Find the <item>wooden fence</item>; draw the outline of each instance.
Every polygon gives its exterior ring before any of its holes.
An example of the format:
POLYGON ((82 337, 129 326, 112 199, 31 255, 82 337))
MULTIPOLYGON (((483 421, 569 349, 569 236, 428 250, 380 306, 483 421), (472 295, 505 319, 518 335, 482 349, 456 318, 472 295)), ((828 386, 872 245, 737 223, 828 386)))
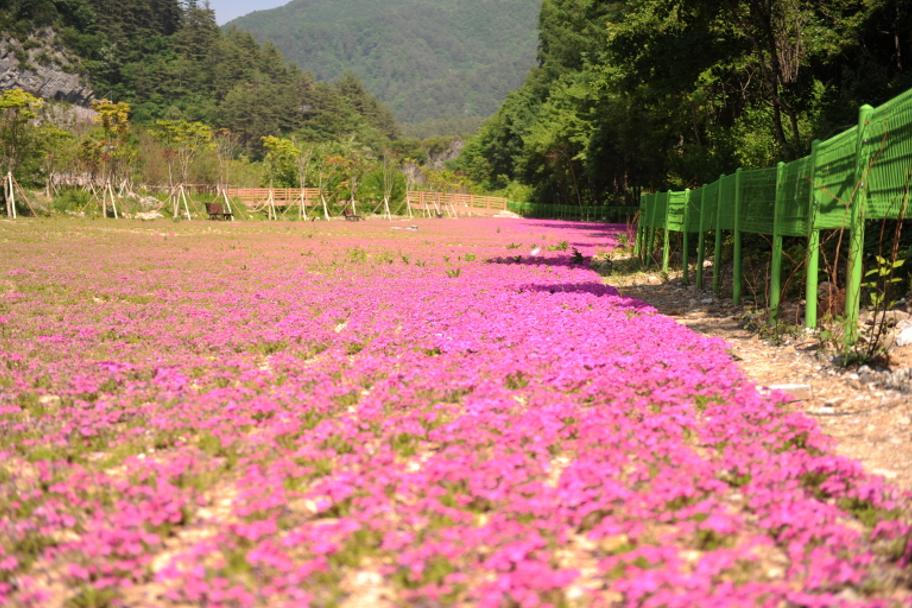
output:
MULTIPOLYGON (((458 215, 473 209, 498 211, 507 210, 507 198, 459 193, 424 191, 412 191, 407 194, 407 202, 413 212, 429 215, 458 215)), ((271 191, 273 204, 278 207, 300 204, 303 191, 305 207, 320 205, 320 191, 316 188, 275 188, 228 188, 226 192, 228 197, 248 206, 269 203, 271 191)))
MULTIPOLYGON (((303 191, 305 207, 320 204, 320 191, 316 188, 272 188, 272 200, 275 206, 282 207, 300 204, 303 191)), ((228 197, 247 205, 263 204, 269 202, 270 188, 227 188, 226 192, 228 197)))
POLYGON ((507 199, 502 197, 484 196, 470 194, 423 191, 410 191, 407 196, 407 201, 413 210, 424 211, 432 213, 447 214, 451 210, 457 213, 461 210, 474 209, 480 209, 500 211, 507 209, 507 199))

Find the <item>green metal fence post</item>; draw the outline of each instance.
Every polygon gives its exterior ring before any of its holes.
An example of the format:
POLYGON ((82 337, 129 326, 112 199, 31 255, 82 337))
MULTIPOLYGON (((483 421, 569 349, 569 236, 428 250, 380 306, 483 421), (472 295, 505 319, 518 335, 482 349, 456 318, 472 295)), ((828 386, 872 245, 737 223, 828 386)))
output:
POLYGON ((706 187, 701 188, 699 212, 700 216, 698 224, 698 240, 697 247, 696 288, 701 291, 704 286, 704 269, 703 267, 705 259, 705 209, 706 187))
POLYGON ((682 239, 682 254, 683 276, 683 282, 685 285, 689 284, 689 241, 688 224, 690 212, 689 209, 690 194, 690 189, 686 189, 685 194, 682 239))
POLYGON ((784 208, 784 198, 785 194, 783 180, 785 167, 785 163, 780 161, 777 165, 775 199, 773 215, 773 226, 770 283, 769 313, 771 322, 778 321, 781 293, 781 278, 783 247, 783 238, 781 224, 783 220, 784 208))
POLYGON ((873 109, 870 105, 863 105, 859 111, 855 166, 855 194, 851 202, 850 221, 850 234, 849 257, 847 263, 846 294, 845 309, 846 325, 844 334, 846 346, 854 345, 858 337, 858 323, 860 304, 860 294, 863 269, 864 220, 866 201, 866 159, 864 155, 864 143, 866 126, 873 109))
POLYGON ((670 190, 665 195, 665 217, 663 235, 662 272, 668 272, 670 268, 670 235, 669 226, 670 214, 669 210, 670 204, 670 190))
POLYGON ((742 237, 740 229, 741 219, 741 178, 742 170, 740 167, 736 170, 735 177, 735 192, 733 226, 733 282, 732 299, 734 304, 738 306, 741 302, 742 290, 742 237))
POLYGON ((722 246, 721 216, 723 188, 722 183, 724 178, 724 174, 719 177, 719 186, 717 190, 717 201, 715 222, 714 239, 713 279, 713 291, 716 297, 721 297, 721 268, 722 246))
POLYGON ((805 327, 812 329, 817 328, 817 304, 819 269, 820 231, 815 227, 817 210, 816 183, 816 163, 819 140, 814 140, 811 147, 809 180, 810 184, 810 194, 808 204, 808 247, 806 269, 805 298, 805 327))

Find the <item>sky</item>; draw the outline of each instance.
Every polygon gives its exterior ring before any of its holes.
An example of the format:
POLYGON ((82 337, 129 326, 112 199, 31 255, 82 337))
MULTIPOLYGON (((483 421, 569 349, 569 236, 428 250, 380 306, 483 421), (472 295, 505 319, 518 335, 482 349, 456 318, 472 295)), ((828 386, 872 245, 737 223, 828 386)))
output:
POLYGON ((215 11, 218 24, 222 25, 235 18, 257 10, 269 9, 283 5, 289 2, 289 0, 210 0, 210 5, 215 11))

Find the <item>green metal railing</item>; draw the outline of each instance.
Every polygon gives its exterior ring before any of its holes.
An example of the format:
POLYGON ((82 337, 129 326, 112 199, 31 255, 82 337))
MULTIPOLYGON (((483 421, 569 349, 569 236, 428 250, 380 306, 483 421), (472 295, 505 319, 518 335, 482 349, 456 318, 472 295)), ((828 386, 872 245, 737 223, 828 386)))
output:
POLYGON ((640 208, 636 206, 606 205, 594 206, 562 205, 556 205, 532 203, 511 202, 508 205, 508 210, 528 218, 545 219, 557 219, 575 221, 596 221, 616 223, 625 223, 632 220, 640 208))
POLYGON ((662 269, 669 270, 671 233, 682 233, 684 278, 689 281, 691 235, 697 235, 696 286, 704 288, 703 264, 708 232, 714 235, 713 291, 719 296, 723 234, 732 234, 732 300, 737 304, 742 298, 742 235, 748 233, 772 236, 769 295, 770 318, 776 320, 781 302, 782 246, 784 236, 807 238, 805 294, 805 326, 817 327, 817 297, 821 230, 846 229, 850 232, 845 301, 846 341, 849 345, 857 340, 865 221, 907 218, 912 167, 912 89, 876 108, 866 105, 859 109, 858 125, 825 141, 815 141, 808 156, 772 167, 740 170, 694 190, 648 193, 641 196, 635 249, 646 263, 656 251, 658 235, 662 235, 662 269))

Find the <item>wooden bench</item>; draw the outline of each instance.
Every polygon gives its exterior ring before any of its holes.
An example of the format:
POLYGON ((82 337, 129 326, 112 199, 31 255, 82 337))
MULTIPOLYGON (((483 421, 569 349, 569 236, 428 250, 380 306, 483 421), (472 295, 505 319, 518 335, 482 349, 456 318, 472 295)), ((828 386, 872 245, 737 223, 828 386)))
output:
POLYGON ((358 215, 346 209, 344 212, 344 216, 346 221, 352 221, 356 222, 362 220, 361 216, 358 215))
POLYGON ((222 203, 216 202, 211 202, 209 203, 205 203, 207 213, 210 220, 228 220, 233 219, 233 215, 230 211, 226 211, 222 203))

